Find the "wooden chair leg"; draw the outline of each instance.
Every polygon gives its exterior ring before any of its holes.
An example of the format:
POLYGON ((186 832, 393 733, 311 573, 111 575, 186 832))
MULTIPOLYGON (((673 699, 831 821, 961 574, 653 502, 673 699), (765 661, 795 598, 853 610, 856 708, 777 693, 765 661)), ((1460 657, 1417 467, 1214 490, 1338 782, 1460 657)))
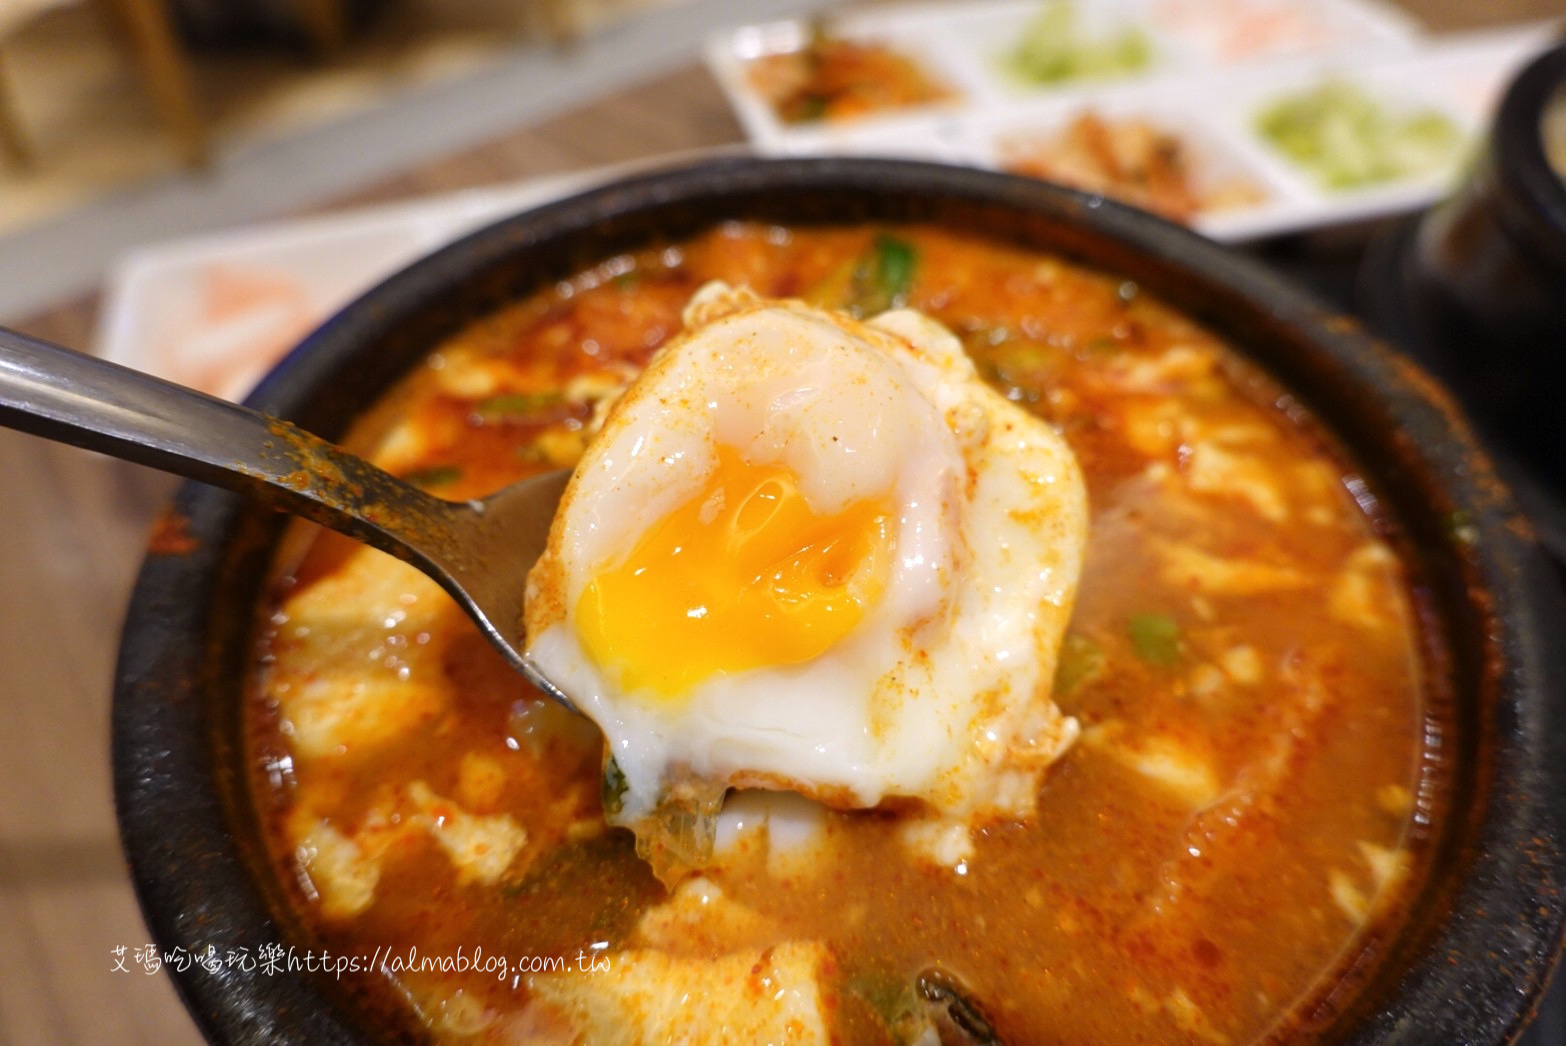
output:
POLYGON ((346 17, 342 0, 294 0, 296 13, 317 53, 324 56, 332 55, 340 49, 346 36, 346 17))
POLYGON ((130 38, 144 79, 165 123, 173 134, 182 160, 191 167, 204 167, 208 159, 207 130, 197 108, 188 69, 172 28, 166 9, 160 0, 117 0, 117 5, 130 38))
POLYGON ((10 91, 3 57, 0 57, 0 150, 10 164, 19 169, 31 168, 34 158, 16 113, 10 91))

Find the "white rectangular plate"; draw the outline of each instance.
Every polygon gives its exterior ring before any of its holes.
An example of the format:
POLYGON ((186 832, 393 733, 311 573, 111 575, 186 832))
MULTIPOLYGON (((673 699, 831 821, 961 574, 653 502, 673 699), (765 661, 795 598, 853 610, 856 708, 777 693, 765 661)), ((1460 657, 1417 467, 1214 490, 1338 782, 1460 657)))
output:
POLYGON ((994 168, 1003 167, 1004 143, 1027 137, 1046 142, 1087 110, 1112 120, 1138 120, 1181 139, 1198 185, 1233 176, 1253 182, 1265 195, 1259 203, 1201 214, 1191 224, 1216 239, 1235 242, 1413 210, 1435 201, 1452 186, 1480 140, 1501 90, 1523 63, 1549 45, 1560 26, 1550 23, 1451 37, 1425 37, 1405 14, 1369 0, 1076 0, 1072 6, 1082 33, 1093 38, 1133 29, 1148 40, 1153 57, 1148 67, 1131 76, 1037 87, 1022 86, 1004 71, 1001 57, 1046 0, 985 0, 975 3, 928 3, 869 8, 827 22, 831 33, 883 42, 919 61, 927 71, 962 92, 960 100, 830 123, 784 125, 749 81, 746 65, 757 56, 800 48, 812 28, 803 20, 748 27, 709 38, 706 60, 759 152, 780 155, 882 155, 994 168), (1260 137, 1255 127, 1258 114, 1271 101, 1331 81, 1349 82, 1386 110, 1435 109, 1452 121, 1464 143, 1443 168, 1353 191, 1325 191, 1260 137))

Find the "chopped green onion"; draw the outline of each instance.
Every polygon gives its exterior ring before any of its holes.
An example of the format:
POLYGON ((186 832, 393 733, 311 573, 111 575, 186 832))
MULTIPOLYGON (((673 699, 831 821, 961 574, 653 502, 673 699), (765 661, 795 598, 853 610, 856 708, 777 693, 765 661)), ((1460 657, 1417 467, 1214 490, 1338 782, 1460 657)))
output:
POLYGON ((1159 613, 1133 615, 1128 624, 1128 630, 1135 652, 1142 660, 1159 667, 1171 667, 1179 661, 1182 655, 1181 631, 1178 624, 1171 615, 1159 613))
POLYGON ((611 817, 618 815, 623 809, 624 797, 628 787, 627 779, 614 757, 610 756, 604 766, 602 785, 602 803, 605 814, 611 817))
POLYGON ((849 310, 858 316, 869 316, 906 305, 918 262, 918 251, 911 243, 882 232, 875 238, 868 253, 857 262, 852 273, 852 289, 849 310))
MULTIPOLYGON (((865 969, 847 978, 847 989, 875 1013, 888 1033, 900 1033, 912 1031, 918 1022, 919 1012, 919 1001, 913 978, 878 969, 865 969)), ((899 1038, 894 1041, 905 1041, 899 1038)))
POLYGON ((1018 338, 993 348, 985 347, 973 353, 998 381, 1011 385, 1041 385, 1060 363, 1060 353, 1049 346, 1032 340, 1018 338))
POLYGON ((459 467, 452 465, 439 465, 415 470, 403 476, 404 481, 421 488, 438 487, 454 482, 462 477, 463 473, 459 467))
POLYGON ((1057 697, 1071 694, 1081 686, 1090 682, 1101 674, 1106 662, 1103 652, 1095 643, 1083 636, 1071 632, 1064 638, 1055 674, 1054 692, 1057 697))
POLYGON ((913 280, 917 262, 917 251, 910 243, 882 233, 874 242, 875 259, 874 278, 876 286, 891 302, 890 307, 897 307, 905 303, 913 280))
POLYGON ((477 415, 486 420, 528 420, 559 405, 564 400, 559 392, 519 393, 497 395, 478 401, 472 408, 477 415))

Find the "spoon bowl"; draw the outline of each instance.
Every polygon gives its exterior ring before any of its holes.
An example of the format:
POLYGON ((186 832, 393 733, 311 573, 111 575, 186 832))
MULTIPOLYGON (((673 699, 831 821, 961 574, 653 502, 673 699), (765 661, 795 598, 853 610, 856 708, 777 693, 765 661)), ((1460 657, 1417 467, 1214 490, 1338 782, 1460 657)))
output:
POLYGON ((491 643, 536 687, 575 712, 570 698, 540 673, 523 651, 522 614, 528 573, 542 552, 569 469, 525 479, 481 500, 454 502, 437 498, 289 422, 154 377, 0 327, 0 425, 107 454, 238 492, 345 534, 406 561, 436 580, 471 616, 491 643))

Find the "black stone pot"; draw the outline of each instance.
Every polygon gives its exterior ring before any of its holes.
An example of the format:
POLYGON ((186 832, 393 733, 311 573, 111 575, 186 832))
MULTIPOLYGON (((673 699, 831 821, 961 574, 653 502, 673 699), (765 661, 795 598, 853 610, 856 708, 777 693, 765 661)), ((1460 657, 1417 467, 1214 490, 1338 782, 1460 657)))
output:
POLYGON ((1566 46, 1566 42, 1534 59, 1507 88, 1471 177, 1447 200, 1391 234, 1368 255, 1360 292, 1373 323, 1406 345, 1453 388, 1503 459, 1503 466, 1551 550, 1566 564, 1566 325, 1566 180, 1548 164, 1542 129, 1544 112, 1554 99, 1566 106, 1566 46))
MULTIPOLYGON (((1343 320, 1243 257, 1143 213, 1030 180, 957 168, 864 159, 773 161, 734 159, 634 179, 501 222, 417 263, 353 303, 308 339, 258 389, 248 403, 332 439, 439 340, 475 317, 607 256, 663 239, 679 239, 729 217, 789 222, 928 221, 1045 248, 1130 278, 1220 332, 1288 388, 1346 447, 1396 528, 1434 610, 1431 626, 1450 654, 1433 668, 1432 689, 1453 703, 1452 731, 1437 750, 1448 810, 1430 837, 1432 872, 1403 923, 1369 937, 1338 984, 1305 1003, 1304 1028, 1317 1035, 1354 1042, 1503 1042, 1526 1024, 1561 945, 1566 884, 1566 663, 1566 615, 1549 569, 1508 496, 1442 390, 1343 320)), ((405 1029, 347 1006, 329 978, 254 965, 274 942, 308 948, 264 851, 252 807, 241 730, 241 693, 268 565, 284 519, 223 492, 187 484, 169 511, 188 542, 163 541, 148 557, 127 613, 114 706, 113 747, 119 820, 132 874, 154 939, 166 949, 248 951, 250 963, 193 965, 172 976, 198 1024, 214 1040, 237 1042, 345 1042, 403 1037, 405 1029)))

